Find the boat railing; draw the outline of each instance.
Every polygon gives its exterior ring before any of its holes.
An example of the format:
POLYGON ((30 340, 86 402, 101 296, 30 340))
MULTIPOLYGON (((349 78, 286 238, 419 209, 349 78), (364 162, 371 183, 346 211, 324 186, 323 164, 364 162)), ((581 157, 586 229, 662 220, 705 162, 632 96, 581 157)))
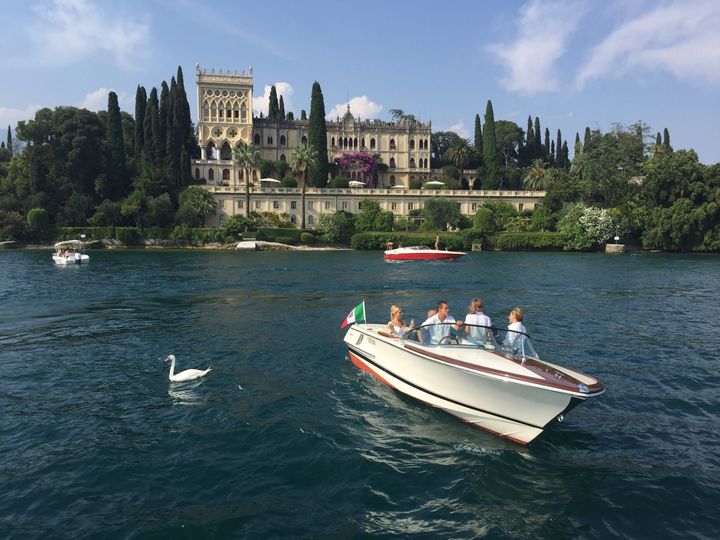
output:
POLYGON ((480 348, 512 356, 514 358, 530 358, 539 359, 528 334, 508 329, 502 329, 492 326, 484 326, 464 323, 458 327, 456 323, 436 323, 419 326, 410 330, 405 334, 404 339, 434 347, 465 347, 480 348))

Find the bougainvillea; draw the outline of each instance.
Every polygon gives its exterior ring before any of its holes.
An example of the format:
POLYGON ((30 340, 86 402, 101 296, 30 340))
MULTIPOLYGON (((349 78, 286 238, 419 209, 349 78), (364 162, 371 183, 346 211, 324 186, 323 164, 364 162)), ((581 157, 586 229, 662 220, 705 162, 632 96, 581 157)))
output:
POLYGON ((364 152, 346 152, 341 156, 334 159, 342 176, 349 178, 353 177, 352 173, 355 172, 354 179, 362 181, 368 186, 372 186, 375 176, 375 172, 377 168, 377 162, 372 156, 364 152))

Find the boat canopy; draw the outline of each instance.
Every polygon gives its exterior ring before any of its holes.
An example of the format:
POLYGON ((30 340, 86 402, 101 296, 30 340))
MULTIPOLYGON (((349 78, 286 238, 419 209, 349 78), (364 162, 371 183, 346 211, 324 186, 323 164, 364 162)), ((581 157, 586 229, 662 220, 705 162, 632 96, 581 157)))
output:
POLYGON ((55 248, 66 249, 77 249, 82 248, 83 242, 79 240, 67 240, 65 241, 57 242, 54 246, 55 248))

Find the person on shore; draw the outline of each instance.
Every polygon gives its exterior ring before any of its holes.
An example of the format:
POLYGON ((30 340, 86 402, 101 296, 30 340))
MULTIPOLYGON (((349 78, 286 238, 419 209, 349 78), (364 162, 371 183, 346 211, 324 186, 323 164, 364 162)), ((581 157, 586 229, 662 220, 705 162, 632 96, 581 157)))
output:
POLYGON ((404 337, 408 332, 414 328, 414 320, 411 320, 409 327, 402 318, 403 312, 402 308, 393 304, 390 309, 390 320, 387 325, 388 332, 394 337, 404 337))
POLYGON ((491 319, 483 313, 484 303, 482 299, 478 298, 474 298, 471 302, 464 322, 471 326, 466 326, 465 332, 469 340, 484 346, 489 343, 492 344, 491 319))
POLYGON ((439 343, 444 337, 454 337, 454 332, 462 327, 462 321, 456 321, 453 316, 449 315, 449 304, 444 300, 438 300, 436 313, 423 322, 422 326, 426 327, 425 332, 422 338, 424 342, 433 343, 439 343))
POLYGON ((527 331, 523 323, 524 317, 524 310, 520 307, 516 307, 509 312, 508 319, 509 322, 507 335, 505 341, 505 346, 515 349, 519 348, 524 338, 527 331))

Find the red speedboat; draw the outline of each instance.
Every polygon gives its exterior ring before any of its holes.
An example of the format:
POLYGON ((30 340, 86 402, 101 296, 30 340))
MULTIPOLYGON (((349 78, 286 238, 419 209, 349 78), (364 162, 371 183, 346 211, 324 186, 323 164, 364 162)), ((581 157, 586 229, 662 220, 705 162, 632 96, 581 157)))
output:
POLYGON ((464 256, 465 252, 460 252, 441 250, 431 248, 424 246, 408 246, 384 251, 384 258, 387 260, 436 260, 447 259, 452 260, 464 256))

